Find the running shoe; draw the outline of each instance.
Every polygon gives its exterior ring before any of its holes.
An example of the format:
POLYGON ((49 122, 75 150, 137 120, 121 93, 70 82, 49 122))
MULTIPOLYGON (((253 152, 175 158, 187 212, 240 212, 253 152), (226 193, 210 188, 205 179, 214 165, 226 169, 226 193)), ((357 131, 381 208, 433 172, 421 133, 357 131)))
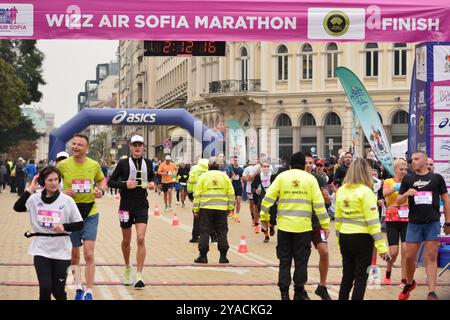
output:
POLYGON ((269 242, 270 238, 269 236, 265 236, 264 243, 268 243, 269 242))
POLYGON ((136 276, 136 280, 133 285, 133 288, 136 289, 142 289, 146 286, 145 285, 143 278, 141 274, 137 274, 136 276))
POLYGON ((77 289, 76 292, 74 300, 83 300, 84 292, 85 291, 81 289, 77 289))
POLYGON ((124 273, 123 284, 127 286, 134 284, 133 283, 131 277, 131 267, 126 267, 124 273))
POLYGON ((182 203, 182 206, 180 207, 185 208, 185 203, 182 203))
POLYGON ((83 300, 93 300, 93 297, 91 293, 86 293, 86 295, 85 295, 83 300))
POLYGON ((234 222, 240 223, 241 222, 240 219, 239 214, 235 214, 234 220, 236 221, 234 222))
POLYGON ((322 300, 332 300, 329 294, 328 295, 327 287, 325 286, 318 285, 315 291, 315 294, 319 296, 322 300))
POLYGON ((391 278, 384 277, 384 284, 387 285, 392 285, 392 281, 391 278))
POLYGON ((178 201, 176 201, 176 205, 179 205, 181 203, 178 201))
POLYGON ((410 293, 415 289, 417 284, 416 281, 414 281, 414 279, 412 284, 406 284, 405 286, 399 295, 399 300, 406 300, 410 297, 410 293))
POLYGON ((257 224, 254 228, 254 231, 257 235, 260 231, 260 229, 258 225, 257 224))
POLYGON ((434 291, 429 293, 428 292, 427 300, 439 300, 439 299, 434 291))
POLYGON ((269 229, 269 234, 270 236, 274 236, 275 234, 275 230, 274 226, 270 226, 269 229))

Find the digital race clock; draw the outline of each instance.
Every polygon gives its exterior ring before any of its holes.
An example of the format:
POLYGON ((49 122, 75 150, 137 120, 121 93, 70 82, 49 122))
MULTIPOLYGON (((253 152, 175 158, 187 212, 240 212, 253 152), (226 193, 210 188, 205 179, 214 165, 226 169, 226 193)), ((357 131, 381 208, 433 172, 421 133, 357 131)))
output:
POLYGON ((144 56, 225 56, 225 43, 227 42, 221 41, 144 41, 144 56))

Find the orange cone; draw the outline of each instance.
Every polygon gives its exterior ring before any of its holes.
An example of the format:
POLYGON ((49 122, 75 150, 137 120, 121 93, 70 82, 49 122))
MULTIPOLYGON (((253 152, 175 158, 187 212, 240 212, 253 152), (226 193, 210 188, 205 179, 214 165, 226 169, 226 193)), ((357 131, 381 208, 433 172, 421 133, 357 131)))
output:
POLYGON ((246 241, 245 235, 242 235, 241 238, 239 247, 238 252, 241 253, 248 253, 248 249, 246 241))
POLYGON ((179 220, 175 212, 173 215, 172 226, 178 226, 179 224, 179 220))
POLYGON ((160 211, 158 207, 158 205, 156 205, 154 211, 154 216, 160 216, 160 211))

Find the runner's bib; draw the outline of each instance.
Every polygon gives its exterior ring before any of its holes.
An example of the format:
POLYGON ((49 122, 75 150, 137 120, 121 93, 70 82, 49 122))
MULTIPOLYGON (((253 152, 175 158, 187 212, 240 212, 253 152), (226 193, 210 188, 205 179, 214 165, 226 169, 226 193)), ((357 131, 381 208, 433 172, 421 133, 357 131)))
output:
POLYGON ((422 192, 417 192, 417 193, 414 197, 415 204, 417 205, 422 204, 427 205, 431 205, 433 200, 432 193, 431 191, 420 191, 422 192))
POLYGON ((269 188, 270 184, 270 179, 262 179, 261 182, 261 184, 265 190, 266 189, 269 188))
POLYGON ((76 179, 72 180, 72 190, 77 193, 90 193, 91 191, 91 180, 87 179, 76 179))
POLYGON ((55 224, 60 224, 61 220, 61 214, 59 211, 43 210, 39 210, 37 216, 37 221, 41 226, 49 228, 53 228, 55 224))
POLYGON ((121 222, 125 223, 129 221, 129 213, 128 211, 120 210, 118 211, 119 217, 120 222, 121 222))
POLYGON ((232 178, 232 179, 236 181, 239 180, 240 180, 240 179, 239 175, 234 174, 232 178))
POLYGON ((408 218, 409 216, 409 208, 406 206, 401 206, 398 208, 398 212, 399 218, 408 218))
POLYGON ((188 184, 185 182, 180 182, 180 185, 185 186, 188 184))

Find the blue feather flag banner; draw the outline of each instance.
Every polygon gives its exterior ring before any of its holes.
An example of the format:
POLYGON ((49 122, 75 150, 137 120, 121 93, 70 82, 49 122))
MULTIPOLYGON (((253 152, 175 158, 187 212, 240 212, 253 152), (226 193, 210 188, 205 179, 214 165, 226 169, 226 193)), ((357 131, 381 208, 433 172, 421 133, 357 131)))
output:
POLYGON ((350 70, 344 67, 338 67, 336 70, 336 74, 340 81, 350 102, 351 106, 359 121, 366 137, 370 144, 373 151, 378 159, 393 177, 394 176, 393 163, 393 158, 388 140, 378 114, 372 101, 368 94, 367 90, 357 76, 350 70))

